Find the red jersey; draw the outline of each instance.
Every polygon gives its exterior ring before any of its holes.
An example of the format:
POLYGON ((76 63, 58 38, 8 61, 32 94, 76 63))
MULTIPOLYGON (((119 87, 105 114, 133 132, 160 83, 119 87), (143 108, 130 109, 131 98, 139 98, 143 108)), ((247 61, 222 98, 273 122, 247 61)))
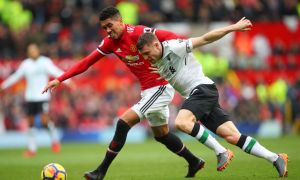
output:
POLYGON ((60 81, 62 81, 78 74, 84 71, 98 60, 104 56, 112 53, 119 57, 120 60, 125 63, 130 70, 139 80, 141 84, 141 89, 143 90, 157 86, 168 84, 164 79, 158 80, 156 79, 160 77, 159 74, 151 73, 151 70, 148 68, 151 66, 150 62, 144 59, 138 52, 136 45, 139 36, 145 32, 150 32, 154 33, 158 38, 160 42, 167 40, 173 39, 177 39, 179 37, 174 33, 162 30, 158 30, 151 28, 139 25, 135 26, 131 25, 125 25, 124 31, 120 39, 113 39, 109 36, 103 39, 103 40, 96 50, 91 53, 91 54, 75 65, 57 79, 60 81))

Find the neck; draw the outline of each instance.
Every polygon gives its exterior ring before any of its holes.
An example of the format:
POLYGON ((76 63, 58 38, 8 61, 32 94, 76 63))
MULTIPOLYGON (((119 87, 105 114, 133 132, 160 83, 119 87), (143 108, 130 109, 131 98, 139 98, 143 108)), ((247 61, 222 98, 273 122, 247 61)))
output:
POLYGON ((160 56, 159 59, 162 59, 164 51, 164 49, 162 43, 160 41, 159 46, 160 47, 158 47, 160 52, 160 56))
POLYGON ((123 35, 125 31, 125 26, 126 26, 123 22, 122 27, 122 31, 118 39, 122 39, 121 38, 123 35))

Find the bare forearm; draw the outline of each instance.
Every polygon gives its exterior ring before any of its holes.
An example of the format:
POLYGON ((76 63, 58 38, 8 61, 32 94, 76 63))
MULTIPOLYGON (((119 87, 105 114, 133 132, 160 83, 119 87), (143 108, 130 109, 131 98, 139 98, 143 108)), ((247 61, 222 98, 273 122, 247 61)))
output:
POLYGON ((193 38, 191 38, 193 45, 194 48, 211 43, 223 37, 227 34, 231 32, 235 31, 234 25, 230 25, 230 26, 225 27, 214 30, 207 33, 199 37, 193 38))
POLYGON ((215 41, 221 38, 227 34, 231 32, 235 31, 234 25, 232 25, 222 28, 217 29, 209 32, 203 35, 203 38, 206 43, 210 43, 215 41))
POLYGON ((249 20, 244 17, 241 20, 234 24, 221 28, 216 29, 209 32, 199 37, 193 38, 191 38, 192 43, 194 48, 207 44, 211 43, 223 37, 227 34, 234 31, 246 31, 251 29, 252 24, 249 20))

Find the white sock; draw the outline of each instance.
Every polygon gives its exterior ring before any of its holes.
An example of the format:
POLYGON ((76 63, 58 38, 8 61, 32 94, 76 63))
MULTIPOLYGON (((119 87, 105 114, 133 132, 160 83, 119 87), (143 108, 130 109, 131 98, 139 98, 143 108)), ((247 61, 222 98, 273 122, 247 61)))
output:
POLYGON ((54 143, 58 143, 59 141, 58 133, 56 128, 55 127, 54 123, 51 121, 49 121, 48 124, 48 128, 52 142, 54 143))
POLYGON ((255 139, 249 136, 247 136, 247 138, 244 144, 242 149, 246 152, 250 154, 255 155, 255 156, 263 158, 271 162, 273 162, 277 160, 278 156, 277 154, 270 151, 264 147, 255 139))
POLYGON ((203 144, 205 145, 211 149, 215 151, 216 155, 226 152, 226 148, 223 147, 215 138, 211 136, 207 130, 201 125, 200 124, 200 128, 195 138, 203 144))
POLYGON ((35 136, 36 132, 36 128, 32 127, 28 130, 28 150, 30 150, 32 152, 36 152, 37 150, 37 146, 35 136))

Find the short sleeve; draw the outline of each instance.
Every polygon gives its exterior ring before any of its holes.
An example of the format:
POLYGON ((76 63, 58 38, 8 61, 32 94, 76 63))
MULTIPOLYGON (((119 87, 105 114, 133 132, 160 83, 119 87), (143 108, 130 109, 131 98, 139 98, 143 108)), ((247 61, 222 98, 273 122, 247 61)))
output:
POLYGON ((188 53, 192 52, 193 46, 192 48, 192 43, 190 39, 186 40, 178 39, 177 40, 173 40, 169 41, 169 46, 171 51, 181 57, 185 56, 188 53))
POLYGON ((191 39, 185 40, 186 42, 186 49, 187 53, 191 53, 193 49, 193 45, 191 39))

